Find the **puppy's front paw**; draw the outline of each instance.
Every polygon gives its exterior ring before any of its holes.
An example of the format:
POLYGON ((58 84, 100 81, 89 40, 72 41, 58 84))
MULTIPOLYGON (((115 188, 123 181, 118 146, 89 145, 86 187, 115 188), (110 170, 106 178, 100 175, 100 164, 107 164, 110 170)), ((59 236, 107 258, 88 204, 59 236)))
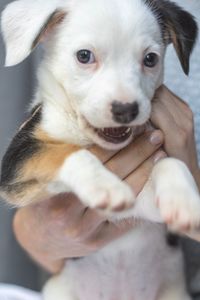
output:
POLYGON ((87 150, 81 150, 68 157, 58 175, 58 179, 63 182, 68 186, 70 191, 74 193, 78 196, 85 206, 96 209, 100 209, 106 211, 114 212, 123 211, 133 206, 135 198, 131 189, 126 183, 121 181, 118 177, 105 168, 99 160, 87 150))
POLYGON ((170 189, 160 189, 159 193, 157 193, 156 198, 156 203, 160 211, 162 217, 165 223, 168 224, 171 229, 177 231, 182 231, 193 230, 197 229, 200 225, 200 197, 194 192, 192 188, 184 186, 176 187, 175 186, 170 189))
POLYGON ((110 173, 108 173, 98 178, 92 178, 94 179, 86 184, 82 189, 82 198, 81 198, 85 205, 89 206, 90 208, 99 209, 104 211, 115 212, 120 212, 128 209, 133 206, 135 198, 131 189, 127 184, 123 182, 114 175, 110 173))
POLYGON ((181 232, 182 231, 188 231, 198 229, 200 225, 200 196, 194 180, 190 172, 186 166, 181 162, 177 160, 173 159, 166 159, 157 166, 156 174, 155 187, 155 198, 156 204, 160 211, 161 215, 165 223, 173 230, 181 232))

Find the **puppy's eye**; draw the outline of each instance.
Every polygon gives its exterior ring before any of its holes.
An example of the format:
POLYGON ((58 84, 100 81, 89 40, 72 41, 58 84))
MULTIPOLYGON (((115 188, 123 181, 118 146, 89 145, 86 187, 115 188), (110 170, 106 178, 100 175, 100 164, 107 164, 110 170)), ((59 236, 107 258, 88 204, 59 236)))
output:
POLYGON ((148 53, 145 57, 143 62, 146 67, 151 68, 155 67, 157 64, 159 60, 159 58, 157 54, 155 53, 148 53))
POLYGON ((93 53, 89 50, 83 49, 84 50, 79 50, 76 55, 79 62, 83 64, 91 64, 95 63, 96 59, 95 61, 95 57, 93 53))

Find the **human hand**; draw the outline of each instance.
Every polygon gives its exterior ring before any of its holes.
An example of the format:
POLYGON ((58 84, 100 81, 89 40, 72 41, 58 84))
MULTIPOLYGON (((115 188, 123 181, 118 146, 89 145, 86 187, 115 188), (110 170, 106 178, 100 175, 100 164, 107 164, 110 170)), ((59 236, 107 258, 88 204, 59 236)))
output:
POLYGON ((151 120, 154 126, 162 131, 164 135, 164 149, 169 156, 179 159, 186 163, 194 177, 200 190, 200 170, 198 164, 197 154, 195 141, 194 130, 194 123, 192 110, 189 107, 185 102, 175 95, 168 89, 164 86, 161 86, 157 91, 154 98, 153 103, 152 113, 151 120))
MULTIPOLYGON (((44 201, 42 203, 20 209, 16 214, 14 220, 14 230, 17 238, 22 246, 38 263, 51 272, 55 272, 59 271, 63 264, 64 259, 68 258, 85 256, 101 248, 105 245, 128 231, 135 224, 115 224, 108 222, 106 218, 96 212, 84 207, 78 199, 72 194, 68 195, 64 194, 44 201)), ((149 176, 154 163, 166 154, 162 151, 158 150, 162 144, 163 140, 163 136, 161 132, 157 130, 153 134, 149 132, 142 135, 132 144, 118 153, 103 150, 93 146, 92 152, 99 157, 106 167, 115 173, 122 179, 127 181, 133 189, 136 194, 140 192, 149 176)))

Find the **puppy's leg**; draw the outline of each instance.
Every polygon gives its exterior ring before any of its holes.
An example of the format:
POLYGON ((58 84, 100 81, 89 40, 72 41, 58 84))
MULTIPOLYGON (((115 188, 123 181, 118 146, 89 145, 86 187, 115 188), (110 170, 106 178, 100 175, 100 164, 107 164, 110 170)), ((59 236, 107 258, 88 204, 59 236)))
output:
POLYGON ((142 191, 138 196, 134 207, 129 214, 130 218, 132 216, 145 219, 153 222, 166 223, 170 229, 177 231, 193 230, 198 229, 200 222, 200 195, 194 179, 186 165, 182 162, 176 159, 170 158, 166 158, 156 164, 148 181, 142 191))
POLYGON ((153 170, 151 180, 152 180, 151 184, 155 194, 154 199, 157 206, 165 223, 167 223, 172 229, 180 231, 185 230, 194 230, 198 228, 200 224, 200 197, 198 189, 192 175, 186 165, 180 161, 176 159, 170 158, 166 158, 157 164, 153 170))
POLYGON ((111 211, 120 211, 128 208, 133 205, 134 201, 134 196, 129 186, 108 170, 106 169, 98 159, 87 150, 80 150, 70 155, 65 161, 62 167, 59 171, 57 177, 57 181, 64 183, 66 182, 72 191, 77 195, 78 195, 84 204, 89 207, 111 211))
POLYGON ((38 201, 62 192, 72 192, 76 194, 87 207, 116 211, 130 207, 133 203, 134 197, 130 188, 102 165, 100 161, 87 150, 78 150, 69 145, 61 144, 48 145, 46 142, 41 152, 36 153, 20 166, 12 180, 5 185, 1 186, 1 190, 5 196, 6 199, 18 206, 21 206, 38 201), (74 150, 74 153, 69 153, 68 147, 74 150))

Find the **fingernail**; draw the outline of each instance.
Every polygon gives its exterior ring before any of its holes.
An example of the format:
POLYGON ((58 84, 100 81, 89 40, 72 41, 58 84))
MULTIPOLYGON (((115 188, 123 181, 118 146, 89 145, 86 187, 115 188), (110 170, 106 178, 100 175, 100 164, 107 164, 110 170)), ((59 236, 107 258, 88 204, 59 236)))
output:
POLYGON ((162 142, 162 136, 160 132, 156 131, 155 131, 151 134, 150 139, 150 143, 153 145, 160 145, 162 142))
POLYGON ((166 153, 164 152, 158 152, 154 157, 154 164, 155 164, 159 161, 167 157, 166 153))

